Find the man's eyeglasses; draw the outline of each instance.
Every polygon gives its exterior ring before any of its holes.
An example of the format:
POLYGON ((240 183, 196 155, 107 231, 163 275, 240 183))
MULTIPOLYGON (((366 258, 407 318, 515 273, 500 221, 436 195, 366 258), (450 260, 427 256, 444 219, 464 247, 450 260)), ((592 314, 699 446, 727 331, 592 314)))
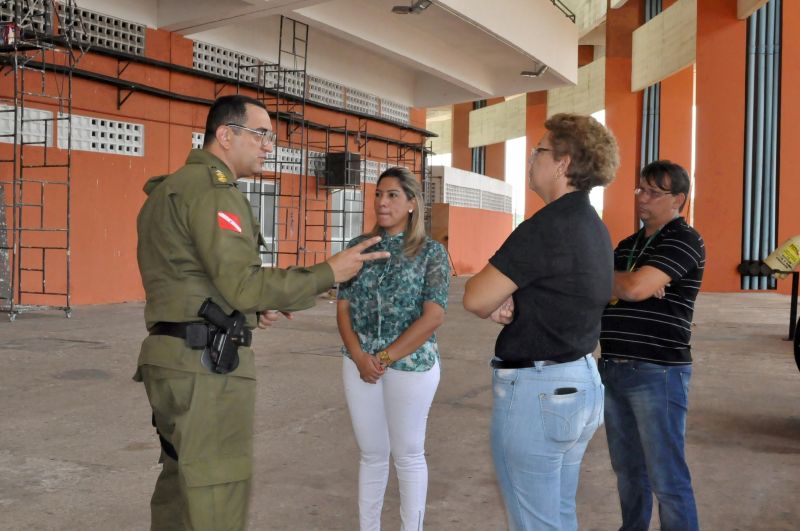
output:
POLYGON ((552 148, 534 147, 533 146, 530 153, 530 157, 529 161, 532 162, 540 152, 552 152, 553 150, 552 148))
POLYGON ((268 130, 258 130, 249 128, 238 124, 232 123, 227 123, 226 126, 238 128, 252 133, 258 137, 262 145, 265 144, 274 144, 278 135, 274 131, 268 130))
POLYGON ((647 197, 651 199, 658 199, 666 195, 675 195, 671 192, 667 191, 661 191, 653 189, 649 189, 640 187, 634 188, 634 195, 639 196, 647 197))

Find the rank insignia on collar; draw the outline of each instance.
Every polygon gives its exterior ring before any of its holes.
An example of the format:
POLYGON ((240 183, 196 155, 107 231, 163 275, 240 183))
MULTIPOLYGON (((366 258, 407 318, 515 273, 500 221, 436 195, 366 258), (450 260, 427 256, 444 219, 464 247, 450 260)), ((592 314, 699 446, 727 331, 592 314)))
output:
POLYGON ((227 177, 221 170, 217 169, 215 171, 215 175, 218 182, 222 183, 226 183, 228 182, 228 178, 227 177))

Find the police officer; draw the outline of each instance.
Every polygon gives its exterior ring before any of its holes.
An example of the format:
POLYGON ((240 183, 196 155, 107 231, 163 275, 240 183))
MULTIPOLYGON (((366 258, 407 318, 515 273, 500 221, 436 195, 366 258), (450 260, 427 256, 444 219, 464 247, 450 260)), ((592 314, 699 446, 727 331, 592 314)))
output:
POLYGON ((259 230, 246 197, 235 186, 236 179, 259 173, 269 152, 274 149, 275 136, 267 110, 260 101, 237 94, 216 99, 208 113, 203 150, 192 150, 184 166, 173 174, 149 179, 144 188, 148 196, 138 216, 138 261, 146 296, 145 321, 150 334, 143 342, 134 379, 144 383, 162 446, 162 468, 151 501, 151 530, 234 530, 245 529, 252 467, 252 443, 255 391, 254 353, 249 347, 251 330, 257 326, 264 329, 277 319, 277 311, 288 313, 313 306, 316 295, 357 274, 364 261, 388 257, 386 252, 361 253, 380 239, 373 238, 331 257, 328 261, 311 267, 286 270, 262 268, 258 252, 259 230), (243 315, 245 331, 234 338, 235 369, 225 374, 212 362, 214 348, 207 345, 218 330, 197 316, 201 306, 208 298, 227 315, 243 315))

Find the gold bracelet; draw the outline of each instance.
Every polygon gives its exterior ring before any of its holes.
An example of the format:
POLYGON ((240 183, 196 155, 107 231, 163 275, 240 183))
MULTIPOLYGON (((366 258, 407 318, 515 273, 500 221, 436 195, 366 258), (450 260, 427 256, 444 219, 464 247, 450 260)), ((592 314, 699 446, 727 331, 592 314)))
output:
POLYGON ((381 350, 377 355, 378 358, 381 364, 385 367, 386 367, 390 366, 393 362, 387 350, 381 350))

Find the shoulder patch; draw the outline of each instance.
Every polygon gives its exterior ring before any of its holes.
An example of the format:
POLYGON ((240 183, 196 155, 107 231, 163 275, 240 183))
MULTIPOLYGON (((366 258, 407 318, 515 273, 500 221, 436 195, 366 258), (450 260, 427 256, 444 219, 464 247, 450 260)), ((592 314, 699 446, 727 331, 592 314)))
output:
POLYGON ((214 173, 217 182, 220 183, 227 184, 229 180, 228 179, 226 175, 220 170, 215 168, 214 173))
POLYGON ((220 228, 224 230, 228 230, 239 233, 242 233, 242 229, 240 219, 236 214, 230 212, 222 211, 217 211, 217 221, 220 228))

